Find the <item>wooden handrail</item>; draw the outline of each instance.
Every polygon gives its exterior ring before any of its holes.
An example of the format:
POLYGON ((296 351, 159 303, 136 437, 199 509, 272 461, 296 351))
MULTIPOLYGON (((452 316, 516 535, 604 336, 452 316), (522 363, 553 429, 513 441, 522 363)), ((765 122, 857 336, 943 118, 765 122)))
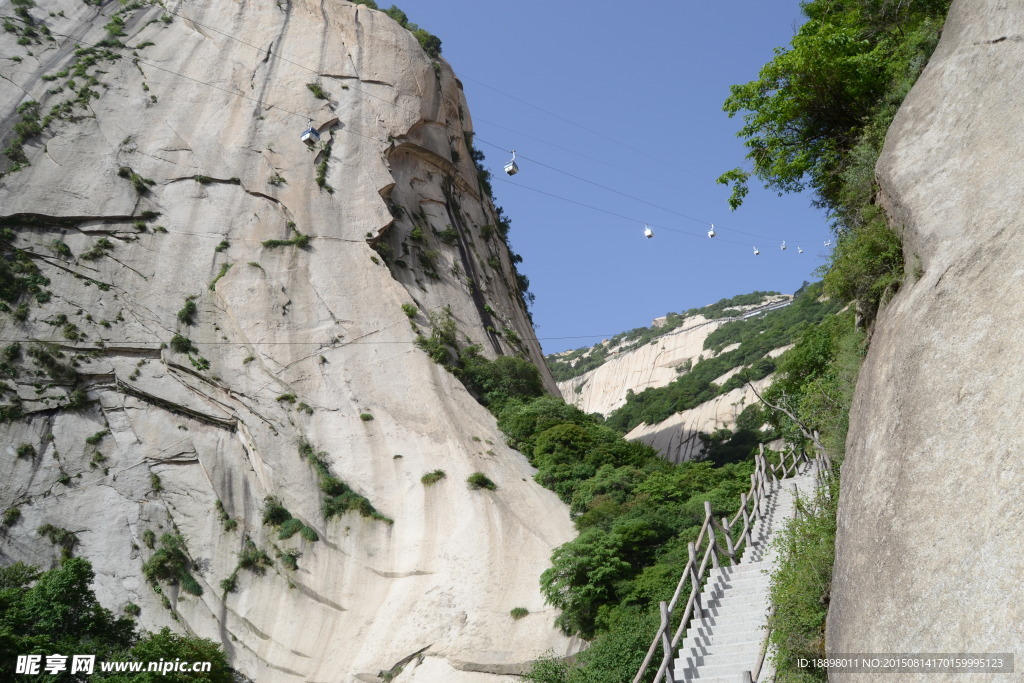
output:
MULTIPOLYGON (((722 557, 727 557, 732 565, 739 564, 743 549, 750 544, 753 523, 762 519, 761 507, 774 492, 781 480, 799 472, 805 464, 813 467, 819 483, 824 473, 831 469, 831 460, 821 450, 812 461, 802 450, 798 455, 795 448, 782 455, 778 464, 767 463, 762 444, 756 457, 749 490, 740 496, 740 508, 731 520, 723 516, 720 522, 714 517, 710 501, 705 501, 705 518, 696 540, 688 544, 689 558, 670 601, 660 603, 661 621, 659 628, 632 683, 641 683, 645 672, 652 663, 660 644, 662 650, 661 663, 651 683, 662 683, 667 673, 669 682, 674 681, 674 663, 676 649, 691 620, 701 612, 700 596, 709 566, 719 568, 722 557), (669 638, 673 615, 687 583, 691 586, 679 626, 669 638), (742 527, 734 534, 734 527, 742 518, 742 527), (725 550, 719 543, 720 536, 725 538, 725 550)), ((767 648, 766 635, 753 680, 759 676, 767 648)))

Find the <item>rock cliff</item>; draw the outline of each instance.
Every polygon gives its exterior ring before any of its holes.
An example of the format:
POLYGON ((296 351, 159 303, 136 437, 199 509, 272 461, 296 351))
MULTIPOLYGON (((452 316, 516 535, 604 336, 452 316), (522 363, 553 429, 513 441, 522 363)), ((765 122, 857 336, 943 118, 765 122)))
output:
MULTIPOLYGON (((1024 437, 1020 406, 1024 401, 1024 367, 1017 359, 1023 351, 1016 317, 1024 292, 1020 259, 1012 247, 1024 204, 1024 187, 1017 180, 1023 172, 1024 141, 1018 129, 1024 94, 1019 85, 1024 58, 1024 8, 1001 0, 954 0, 939 46, 893 122, 877 170, 883 203, 903 238, 909 273, 916 275, 880 313, 857 389, 851 418, 838 515, 837 550, 826 638, 829 652, 1015 653, 1018 671, 1024 654, 1024 608, 1019 598, 1023 564, 1019 536, 1024 503, 1019 493, 1024 464, 1017 450, 1024 437)), ((961 680, 963 676, 920 675, 918 680, 961 680)))
MULTIPOLYGON (((713 350, 704 350, 704 343, 707 336, 723 325, 746 316, 783 305, 792 300, 791 295, 769 295, 757 304, 739 305, 732 308, 745 312, 735 317, 709 319, 700 314, 688 316, 676 327, 639 346, 629 338, 602 342, 609 355, 603 364, 578 376, 557 383, 563 397, 587 413, 598 413, 607 416, 625 403, 628 390, 639 393, 646 389, 666 386, 701 361, 714 355, 713 350)), ((697 435, 701 432, 709 434, 719 428, 732 428, 740 411, 756 399, 753 392, 746 387, 730 391, 694 408, 676 413, 669 418, 654 425, 641 424, 630 431, 625 438, 641 441, 654 448, 672 463, 700 459, 705 448, 697 435)), ((736 368, 718 379, 716 383, 721 385, 742 368, 736 368)), ((770 377, 753 383, 759 390, 770 384, 770 377)), ((654 320, 654 327, 664 326, 664 317, 654 320)), ((596 347, 575 362, 583 362, 596 347)), ((779 349, 768 355, 775 357, 786 349, 779 349)), ((734 345, 724 348, 723 352, 734 349, 734 345)))
POLYGON ((454 324, 460 342, 477 342, 485 355, 518 354, 543 367, 496 211, 481 186, 471 147, 471 120, 460 85, 445 61, 428 57, 412 33, 381 12, 344 2, 173 3, 167 6, 53 0, 44 7, 3 2, 16 30, 0 34, 5 76, 0 81, 0 132, 9 151, 0 185, 3 298, 0 505, 5 511, 0 561, 52 566, 62 541, 95 565, 97 597, 115 612, 134 602, 146 629, 168 626, 222 642, 237 670, 259 681, 371 681, 404 660, 401 681, 502 681, 548 649, 567 654, 575 645, 556 632, 537 585, 552 549, 575 535, 564 504, 534 482, 525 458, 506 447, 491 415, 413 342, 436 325, 454 324), (148 585, 142 569, 170 539, 185 541, 188 575, 148 585), (464 482, 473 471, 486 472, 498 490, 471 491, 464 482), (309 148, 298 140, 310 118, 322 142, 309 148), (448 476, 427 487, 420 476, 439 468, 448 476), (530 610, 523 620, 508 616, 515 606, 530 610))

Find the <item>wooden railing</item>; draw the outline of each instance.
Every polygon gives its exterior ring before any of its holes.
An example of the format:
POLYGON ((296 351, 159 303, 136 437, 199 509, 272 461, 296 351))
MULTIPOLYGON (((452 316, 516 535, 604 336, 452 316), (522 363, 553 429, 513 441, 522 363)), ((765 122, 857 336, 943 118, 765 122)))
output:
POLYGON ((765 515, 767 498, 773 493, 779 480, 795 475, 801 467, 811 462, 805 454, 792 449, 776 463, 769 463, 764 455, 764 448, 762 444, 755 458, 755 470, 750 476, 751 484, 749 490, 741 495, 739 509, 730 521, 726 516, 719 521, 713 514, 710 501, 704 501, 705 519, 696 540, 688 544, 689 558, 671 600, 659 604, 662 622, 632 683, 641 683, 645 672, 652 663, 660 646, 661 662, 652 683, 675 683, 674 668, 675 653, 683 634, 693 618, 701 614, 700 596, 703 584, 710 568, 718 568, 723 560, 728 559, 729 564, 738 564, 744 548, 749 545, 753 524, 765 515), (690 591, 678 625, 673 634, 671 625, 686 585, 690 591))

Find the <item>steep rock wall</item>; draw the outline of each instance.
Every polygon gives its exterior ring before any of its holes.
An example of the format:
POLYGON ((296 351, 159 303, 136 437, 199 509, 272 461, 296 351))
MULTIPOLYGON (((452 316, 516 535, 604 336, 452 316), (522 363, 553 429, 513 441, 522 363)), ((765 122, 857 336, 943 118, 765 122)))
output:
MULTIPOLYGON (((877 170, 885 204, 894 224, 901 230, 910 273, 920 268, 920 278, 905 285, 880 315, 855 395, 839 506, 837 548, 826 640, 829 652, 1014 652, 1019 666, 1024 654, 1024 608, 1019 598, 1024 567, 1019 533, 1024 504, 1019 492, 1024 473, 1019 447, 1024 438, 1020 407, 1024 401, 1024 369, 1018 315, 1024 295, 1024 270, 1014 247, 1024 204, 1024 140, 1019 131, 1024 92, 1020 85, 1024 61, 1024 7, 999 0, 954 0, 939 47, 893 122, 877 170)), ((927 675, 927 680, 961 680, 963 675, 927 675)), ((856 677, 833 674, 835 681, 856 677)))
POLYGON ((689 319, 680 327, 636 349, 612 352, 608 360, 602 365, 579 376, 559 383, 559 389, 566 400, 588 413, 600 413, 606 416, 625 403, 627 391, 641 392, 645 389, 665 386, 680 376, 677 367, 689 362, 697 363, 704 354, 703 344, 708 335, 726 322, 721 320, 708 320, 699 315, 689 319))
MULTIPOLYGON (((602 365, 579 376, 558 383, 562 396, 585 412, 607 416, 625 403, 628 390, 639 393, 646 389, 666 386, 679 377, 683 367, 691 367, 712 356, 714 351, 704 349, 704 342, 711 333, 723 325, 740 318, 708 319, 701 315, 688 317, 679 327, 637 348, 629 348, 629 341, 621 342, 602 365)), ((740 412, 757 398, 749 388, 743 387, 729 392, 653 425, 641 424, 629 432, 625 438, 643 442, 654 448, 667 460, 674 463, 700 459, 705 449, 698 436, 700 432, 710 433, 719 428, 732 428, 740 412)), ((735 307, 746 311, 742 317, 748 317, 768 308, 781 305, 793 298, 788 295, 771 295, 760 304, 735 307)), ((716 380, 716 384, 722 385, 741 368, 735 368, 716 380)), ((759 391, 770 383, 770 377, 754 383, 759 391)), ((768 354, 776 358, 784 349, 777 349, 768 354)), ((723 348, 722 353, 735 349, 736 344, 723 348)))
POLYGON ((44 115, 69 97, 80 99, 23 146, 29 165, 0 179, 5 255, 17 255, 50 281, 37 301, 29 291, 0 314, 0 339, 22 342, 5 360, 3 408, 15 418, 1 425, 0 506, 22 514, 0 537, 0 561, 53 566, 59 553, 36 530, 47 523, 77 534, 77 553, 94 563, 100 601, 117 612, 130 601, 141 606, 141 626, 169 626, 223 642, 234 666, 255 681, 369 681, 416 651, 401 680, 501 681, 549 648, 564 654, 576 646, 555 631, 537 584, 553 548, 574 536, 565 506, 534 482, 524 457, 506 447, 491 415, 413 343, 418 330, 429 334, 428 313, 448 310, 460 337, 480 344, 485 355, 518 353, 544 366, 521 303, 507 248, 494 233, 494 208, 482 194, 466 140, 472 126, 460 85, 446 62, 428 58, 411 34, 381 12, 343 2, 171 3, 172 15, 153 5, 123 12, 125 47, 95 48, 119 4, 56 0, 30 12, 55 37, 19 46, 16 34, 0 34, 2 54, 20 56, 0 81, 0 132, 8 137, 32 100, 44 115), (161 597, 145 582, 141 567, 154 553, 151 534, 178 533, 185 539, 202 596, 163 583, 161 597), (326 521, 314 466, 297 451, 300 438, 315 446, 330 473, 364 496, 394 524, 351 511, 326 521), (284 539, 261 519, 269 494, 316 532, 320 540, 284 539), (248 538, 274 562, 262 575, 238 567, 248 538), (307 149, 297 137, 310 117, 330 146, 307 149), (498 491, 470 491, 464 481, 478 469, 497 482, 498 491), (177 332, 195 345, 187 354, 165 346, 177 332), (448 477, 427 488, 419 477, 437 468, 448 477), (224 594, 218 583, 235 573, 239 590, 224 594), (178 318, 191 296, 196 309, 191 323, 178 318), (295 571, 280 561, 284 552, 299 553, 295 571), (306 235, 309 244, 263 245, 306 235), (529 608, 530 616, 513 622, 512 607, 529 608), (319 83, 328 99, 317 99, 306 83, 319 83), (391 248, 387 264, 369 243, 391 248), (20 444, 31 444, 37 455, 16 456, 20 444), (401 305, 417 308, 411 321, 401 305))

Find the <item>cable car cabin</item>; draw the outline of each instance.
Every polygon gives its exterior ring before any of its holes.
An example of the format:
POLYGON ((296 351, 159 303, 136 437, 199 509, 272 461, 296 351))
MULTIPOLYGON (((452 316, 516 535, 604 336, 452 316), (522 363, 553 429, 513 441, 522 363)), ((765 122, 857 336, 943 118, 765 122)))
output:
POLYGON ((713 223, 712 225, 711 223, 711 227, 707 233, 708 238, 714 238, 716 234, 713 223))
POLYGON ((650 226, 645 226, 644 232, 644 236, 649 239, 653 237, 653 231, 648 227, 650 226))
POLYGON ((783 251, 787 250, 787 246, 785 241, 783 240, 780 246, 780 249, 783 251))
POLYGON ((510 177, 518 173, 518 167, 515 161, 515 150, 512 150, 512 157, 510 161, 504 165, 504 170, 510 177))
POLYGON ((317 130, 312 127, 311 120, 306 128, 302 133, 300 138, 303 143, 310 147, 314 146, 316 143, 320 141, 320 136, 317 130))
POLYGON ((798 246, 798 254, 802 254, 803 253, 803 249, 802 248, 798 246))
POLYGON ((760 252, 759 251, 757 247, 753 247, 753 252, 755 256, 759 255, 760 252))

